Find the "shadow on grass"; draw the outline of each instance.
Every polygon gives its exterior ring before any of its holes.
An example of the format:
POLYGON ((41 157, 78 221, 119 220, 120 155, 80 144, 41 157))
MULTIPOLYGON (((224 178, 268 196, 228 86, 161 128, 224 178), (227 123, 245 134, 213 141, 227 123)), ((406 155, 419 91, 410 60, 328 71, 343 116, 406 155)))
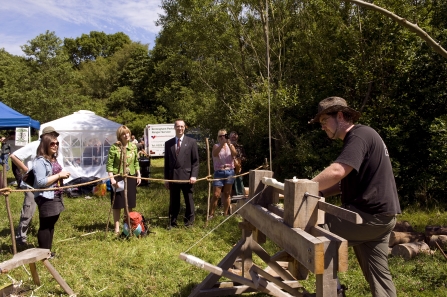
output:
MULTIPOLYGON (((73 227, 78 231, 84 233, 88 233, 97 231, 104 232, 106 231, 107 223, 107 222, 103 223, 99 223, 84 225, 74 225, 73 227)), ((109 223, 109 227, 108 229, 113 231, 113 222, 111 222, 109 223)))

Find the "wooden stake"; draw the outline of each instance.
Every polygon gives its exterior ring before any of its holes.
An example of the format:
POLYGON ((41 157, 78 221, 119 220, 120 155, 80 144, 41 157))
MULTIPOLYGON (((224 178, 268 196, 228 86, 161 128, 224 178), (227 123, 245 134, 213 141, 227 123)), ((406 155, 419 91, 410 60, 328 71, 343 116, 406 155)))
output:
MULTIPOLYGON (((13 254, 16 254, 17 252, 15 237, 14 225, 13 223, 10 206, 9 199, 9 191, 5 192, 3 192, 3 193, 5 197, 5 203, 7 211, 7 213, 10 225, 11 237, 13 250, 13 254)), ((3 184, 6 188, 7 184, 7 176, 6 165, 3 165, 2 171, 3 184)))
MULTIPOLYGON (((208 181, 208 193, 207 204, 206 221, 205 225, 207 228, 208 222, 209 212, 210 208, 210 204, 211 188, 211 183, 212 182, 208 181)), ((210 175, 210 155, 209 142, 209 138, 206 138, 205 140, 206 142, 207 158, 207 162, 208 178, 210 175)))

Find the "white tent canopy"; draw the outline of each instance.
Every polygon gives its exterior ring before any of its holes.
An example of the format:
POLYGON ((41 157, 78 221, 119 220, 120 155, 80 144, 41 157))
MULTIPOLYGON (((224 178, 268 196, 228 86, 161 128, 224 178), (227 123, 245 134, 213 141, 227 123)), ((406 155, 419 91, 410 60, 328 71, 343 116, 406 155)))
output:
POLYGON ((70 172, 70 179, 74 179, 80 177, 87 177, 94 176, 100 178, 107 177, 106 166, 107 157, 110 146, 116 141, 116 131, 122 125, 99 116, 93 112, 85 110, 81 110, 70 115, 41 125, 41 129, 39 133, 47 126, 52 126, 60 134, 58 138, 60 145, 59 152, 62 156, 64 169, 70 172))

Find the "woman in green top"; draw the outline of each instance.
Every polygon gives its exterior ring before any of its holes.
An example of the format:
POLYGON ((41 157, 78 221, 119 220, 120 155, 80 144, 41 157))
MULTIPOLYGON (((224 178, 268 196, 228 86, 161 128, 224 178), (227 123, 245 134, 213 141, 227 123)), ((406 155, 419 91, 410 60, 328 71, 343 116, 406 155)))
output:
POLYGON ((136 207, 136 188, 141 182, 141 178, 136 145, 130 141, 131 137, 131 132, 125 125, 119 127, 116 133, 117 138, 117 142, 111 146, 109 151, 106 169, 110 178, 111 184, 112 186, 111 197, 115 230, 116 235, 120 233, 120 219, 121 209, 125 208, 124 193, 125 192, 117 190, 119 181, 123 180, 122 176, 112 177, 117 174, 126 174, 129 176, 135 176, 138 178, 127 178, 127 196, 129 213, 136 207), (116 199, 113 201, 114 194, 116 199))

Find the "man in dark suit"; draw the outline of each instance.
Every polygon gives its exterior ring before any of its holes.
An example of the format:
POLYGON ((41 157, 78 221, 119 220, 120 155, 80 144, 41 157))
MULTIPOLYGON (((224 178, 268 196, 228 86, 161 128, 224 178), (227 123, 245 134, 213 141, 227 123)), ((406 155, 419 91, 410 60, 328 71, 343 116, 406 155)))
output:
POLYGON ((168 230, 173 227, 177 227, 177 219, 180 209, 180 191, 182 191, 185 201, 185 213, 184 222, 185 226, 192 226, 195 218, 194 210, 193 191, 193 185, 196 181, 199 171, 199 163, 198 148, 196 140, 184 135, 185 129, 185 122, 179 119, 175 121, 174 125, 177 136, 165 142, 164 171, 164 176, 166 180, 189 180, 189 183, 165 182, 165 187, 170 190, 169 220, 170 219, 168 230))

